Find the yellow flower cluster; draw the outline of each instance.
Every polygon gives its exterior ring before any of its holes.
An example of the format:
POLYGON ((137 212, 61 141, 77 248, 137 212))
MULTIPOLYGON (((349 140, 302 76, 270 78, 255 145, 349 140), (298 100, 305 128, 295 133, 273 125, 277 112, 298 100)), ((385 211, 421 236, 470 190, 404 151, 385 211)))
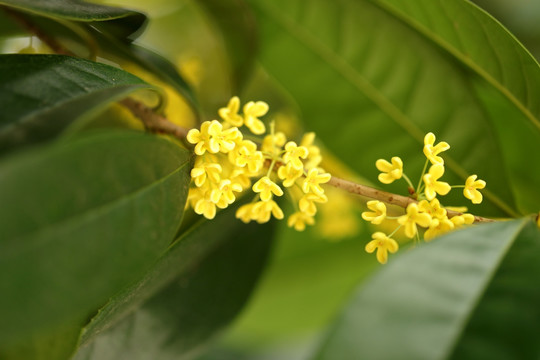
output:
POLYGON ((476 220, 472 214, 460 214, 449 218, 447 209, 440 204, 437 195, 445 195, 449 193, 451 188, 462 187, 464 196, 471 200, 474 205, 482 202, 482 194, 478 191, 486 186, 486 182, 482 180, 477 180, 477 175, 471 175, 466 180, 465 185, 451 186, 447 183, 439 180, 445 172, 444 160, 439 154, 449 149, 450 145, 445 142, 435 143, 436 137, 432 132, 425 135, 423 152, 427 159, 421 176, 421 180, 416 190, 403 171, 403 161, 398 157, 393 157, 390 162, 382 159, 376 160, 376 167, 380 172, 378 180, 385 184, 389 184, 396 180, 404 178, 411 189, 415 192, 418 202, 412 200, 406 208, 406 213, 398 217, 388 217, 385 203, 375 200, 367 202, 367 206, 369 210, 362 213, 363 219, 376 225, 380 224, 386 219, 397 219, 399 226, 389 235, 379 232, 373 233, 373 240, 366 245, 365 250, 369 253, 377 252, 377 260, 383 264, 387 262, 388 252, 395 253, 398 249, 398 243, 391 238, 399 228, 403 228, 405 235, 410 238, 419 237, 418 226, 425 229, 423 237, 426 242, 439 235, 472 223, 476 220), (426 172, 428 164, 430 164, 428 171, 426 172))
POLYGON ((283 133, 274 131, 274 126, 270 123, 270 132, 266 133, 266 127, 261 119, 268 111, 268 105, 261 101, 245 103, 243 113, 239 113, 241 105, 238 97, 232 97, 227 106, 218 110, 223 123, 217 120, 207 121, 201 124, 200 130, 194 128, 188 132, 187 141, 195 146, 194 151, 196 155, 195 165, 191 172, 192 184, 188 197, 188 202, 196 212, 211 220, 215 217, 217 209, 225 208, 234 202, 238 194, 249 188, 256 194, 252 202, 242 206, 236 211, 236 217, 246 223, 253 221, 265 224, 272 216, 282 220, 285 214, 273 198, 284 196, 284 190, 288 192, 295 205, 296 211, 288 217, 287 225, 299 231, 305 230, 306 225, 313 225, 318 203, 324 203, 328 200, 321 185, 329 181, 331 176, 319 167, 321 160, 320 149, 314 145, 315 133, 308 133, 303 136, 299 145, 293 141, 288 141, 283 133), (253 134, 245 135, 241 130, 243 125, 253 134), (258 137, 253 135, 265 135, 264 137, 258 137))

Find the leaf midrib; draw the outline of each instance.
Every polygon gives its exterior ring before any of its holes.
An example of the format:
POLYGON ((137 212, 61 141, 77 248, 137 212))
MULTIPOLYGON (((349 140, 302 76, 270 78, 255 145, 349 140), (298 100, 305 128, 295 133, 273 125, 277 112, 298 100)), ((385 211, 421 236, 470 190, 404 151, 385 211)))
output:
MULTIPOLYGON (((82 223, 91 221, 96 218, 116 208, 124 203, 126 203, 150 191, 157 186, 165 182, 180 171, 190 163, 187 160, 186 162, 168 174, 153 182, 128 193, 121 197, 95 207, 90 208, 84 211, 71 216, 66 217, 60 220, 46 225, 30 232, 24 234, 20 234, 11 240, 11 245, 15 244, 20 246, 15 246, 11 247, 9 253, 5 250, 0 254, 0 258, 5 258, 6 254, 15 255, 28 250, 35 249, 35 245, 42 246, 47 243, 42 241, 34 242, 28 242, 24 240, 30 237, 36 237, 43 233, 62 227, 73 225, 78 222, 82 223), (27 246, 32 244, 32 247, 27 246)), ((54 238, 49 238, 50 242, 54 238)))
MULTIPOLYGON (((380 92, 360 74, 337 54, 315 38, 297 24, 289 20, 283 13, 278 11, 272 6, 265 3, 257 3, 257 6, 264 8, 265 12, 271 16, 274 20, 302 43, 315 54, 335 69, 345 80, 349 82, 385 113, 389 118, 393 120, 407 132, 418 143, 422 144, 424 133, 386 97, 380 92)), ((509 215, 514 216, 516 215, 511 206, 495 194, 489 191, 484 191, 485 196, 490 199, 495 206, 509 215)), ((452 157, 447 155, 444 157, 450 160, 448 165, 460 178, 466 179, 468 172, 452 157)))

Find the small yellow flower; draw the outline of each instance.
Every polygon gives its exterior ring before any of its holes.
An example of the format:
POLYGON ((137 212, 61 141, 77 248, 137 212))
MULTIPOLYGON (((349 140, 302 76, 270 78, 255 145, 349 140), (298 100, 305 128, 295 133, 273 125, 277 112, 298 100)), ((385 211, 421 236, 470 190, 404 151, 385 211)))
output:
POLYGON ((371 222, 373 224, 381 224, 386 217, 386 206, 384 203, 377 200, 367 201, 367 207, 374 212, 369 212, 367 211, 362 213, 362 218, 367 221, 371 222))
POLYGON ((204 198, 209 188, 206 183, 203 187, 190 188, 188 194, 188 204, 194 209, 196 205, 199 200, 204 198))
POLYGON ((283 155, 283 160, 286 165, 290 164, 293 168, 299 170, 303 170, 303 163, 299 158, 306 159, 309 153, 307 148, 302 146, 297 146, 296 142, 290 141, 285 146, 285 152, 283 155))
POLYGON ((221 152, 226 153, 235 148, 235 142, 241 139, 242 135, 237 128, 231 128, 224 131, 221 123, 216 120, 211 121, 205 121, 201 126, 201 130, 191 129, 188 133, 186 138, 189 143, 196 144, 194 151, 196 155, 202 156, 207 151, 211 153, 216 153, 221 152))
POLYGON ((408 213, 402 216, 397 219, 398 223, 404 226, 405 234, 408 238, 413 238, 417 231, 417 224, 425 228, 427 228, 430 224, 432 219, 429 214, 420 212, 417 203, 412 203, 408 205, 406 211, 408 213))
POLYGON ((196 155, 203 155, 208 148, 210 137, 208 133, 208 129, 210 125, 210 122, 204 122, 201 126, 201 130, 195 129, 191 129, 188 133, 186 137, 187 141, 192 144, 196 144, 194 151, 196 155))
POLYGON ((309 132, 304 135, 299 145, 308 148, 308 155, 306 160, 305 167, 308 170, 317 167, 321 163, 322 159, 321 152, 318 146, 314 145, 315 136, 315 132, 309 132))
POLYGON ((438 181, 439 178, 443 176, 444 172, 444 166, 440 164, 436 164, 431 166, 427 174, 423 175, 423 180, 425 184, 425 194, 427 199, 431 201, 435 198, 437 193, 441 195, 446 195, 452 189, 448 183, 438 181))
POLYGON ((465 187, 463 191, 464 196, 472 201, 473 204, 479 204, 482 202, 483 198, 482 194, 477 190, 485 188, 486 184, 485 180, 476 180, 478 175, 470 175, 466 180, 465 187))
POLYGON ((243 117, 238 114, 240 107, 240 101, 238 97, 234 95, 230 100, 227 107, 220 108, 218 111, 219 116, 225 121, 233 126, 238 127, 243 126, 243 117))
POLYGON ((294 229, 298 231, 302 231, 306 229, 306 224, 309 225, 313 225, 315 222, 314 218, 302 212, 296 212, 289 216, 288 221, 287 223, 289 227, 294 227, 294 229))
POLYGON ((429 225, 429 229, 426 230, 424 234, 424 240, 429 241, 435 237, 450 231, 455 227, 454 223, 447 218, 442 219, 433 219, 429 225))
POLYGON ((453 216, 450 220, 453 223, 455 228, 459 228, 463 226, 464 225, 469 225, 473 223, 475 219, 473 215, 465 213, 460 215, 453 216))
POLYGON ((268 111, 269 108, 267 103, 260 101, 255 102, 251 101, 245 104, 243 109, 245 125, 251 130, 251 132, 257 135, 263 134, 266 130, 264 123, 258 118, 265 115, 268 111))
POLYGON ((281 166, 278 170, 278 177, 283 180, 283 184, 285 187, 289 187, 293 186, 296 180, 303 175, 303 173, 302 169, 296 169, 293 167, 291 163, 288 164, 283 166, 281 166))
POLYGON ((255 183, 252 188, 255 193, 260 193, 260 197, 262 201, 268 201, 272 198, 272 194, 279 196, 283 196, 283 190, 267 176, 264 176, 255 183))
POLYGON ((197 214, 202 215, 206 218, 210 220, 214 218, 216 214, 216 204, 208 197, 210 196, 203 196, 205 197, 199 199, 196 203, 194 207, 194 210, 197 214))
POLYGON ((278 132, 273 135, 271 134, 265 136, 262 143, 261 147, 261 151, 267 153, 274 155, 278 155, 281 149, 286 142, 286 137, 283 132, 278 132))
POLYGON ((434 134, 430 132, 430 133, 426 134, 424 140, 424 146, 423 151, 425 155, 433 165, 438 164, 444 164, 444 161, 438 154, 449 149, 450 145, 445 142, 440 142, 436 145, 434 145, 436 138, 434 134))
POLYGON ((313 192, 318 195, 323 195, 324 191, 320 185, 320 184, 329 182, 332 176, 328 173, 320 173, 319 175, 319 170, 316 168, 309 170, 307 175, 302 184, 302 188, 305 193, 313 192))
POLYGON ((393 253, 398 251, 399 247, 398 243, 393 239, 389 237, 385 234, 381 232, 375 232, 372 236, 373 240, 368 243, 365 247, 366 252, 372 253, 377 250, 376 256, 379 263, 384 264, 387 262, 388 256, 388 252, 393 253))
POLYGON ((314 216, 316 214, 317 210, 315 203, 324 203, 328 202, 328 197, 324 194, 307 193, 303 195, 299 202, 299 207, 301 211, 310 216, 314 216))
POLYGON ((376 166, 378 170, 382 172, 378 177, 379 181, 385 184, 389 184, 396 180, 401 178, 403 173, 403 164, 402 160, 398 157, 392 157, 391 163, 383 159, 378 159, 376 162, 376 166))
POLYGON ((261 151, 258 151, 256 144, 249 140, 244 140, 238 143, 234 151, 229 152, 229 158, 230 162, 239 167, 243 167, 247 166, 250 173, 258 173, 263 166, 264 162, 264 157, 261 151))
POLYGON ((232 183, 234 183, 238 184, 243 188, 241 189, 246 189, 250 187, 251 185, 251 181, 249 175, 246 170, 245 168, 235 168, 230 175, 230 179, 232 183))
POLYGON ((243 222, 248 223, 252 220, 254 220, 254 214, 253 209, 255 205, 255 203, 250 203, 244 205, 237 209, 236 214, 235 216, 243 222))
POLYGON ((241 141, 242 137, 242 133, 235 127, 229 128, 231 129, 223 130, 222 124, 216 120, 213 120, 208 130, 209 135, 210 133, 209 146, 209 152, 214 153, 221 152, 226 153, 234 149, 237 142, 241 141))
POLYGON ((222 172, 222 168, 219 164, 215 163, 203 163, 198 166, 193 168, 191 171, 191 176, 196 186, 199 187, 203 186, 207 179, 213 183, 219 183, 220 179, 220 175, 222 172))
POLYGON ((272 200, 267 201, 260 201, 254 204, 252 211, 252 219, 260 223, 264 223, 269 221, 272 214, 276 219, 283 219, 284 215, 283 212, 276 202, 272 200))
POLYGON ((220 182, 218 186, 211 191, 210 196, 211 201, 218 205, 218 207, 223 208, 227 207, 227 205, 232 204, 236 198, 233 192, 241 192, 242 188, 238 183, 232 183, 230 179, 225 179, 220 182))
POLYGON ((426 200, 422 200, 418 203, 418 207, 420 211, 428 214, 433 218, 443 219, 447 216, 447 212, 445 208, 441 206, 439 200, 435 198, 429 202, 426 200))

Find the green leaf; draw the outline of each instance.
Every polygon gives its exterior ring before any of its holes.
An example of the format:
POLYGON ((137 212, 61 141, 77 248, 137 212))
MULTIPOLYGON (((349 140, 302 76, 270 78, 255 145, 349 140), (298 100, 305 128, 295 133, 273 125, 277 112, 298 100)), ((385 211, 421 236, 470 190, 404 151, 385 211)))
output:
POLYGON ((142 13, 131 10, 86 2, 78 0, 49 0, 45 1, 23 0, 0 0, 0 4, 21 11, 35 14, 46 17, 57 18, 81 22, 89 22, 98 27, 118 37, 134 39, 141 32, 146 21, 146 16, 142 13))
POLYGON ((4 360, 48 360, 52 359, 59 360, 71 358, 77 345, 78 337, 81 328, 80 324, 72 324, 55 329, 51 329, 45 334, 37 335, 24 340, 25 342, 9 348, 0 348, 0 357, 4 360))
POLYGON ((212 21, 211 22, 219 31, 218 33, 222 36, 227 52, 232 72, 232 85, 233 93, 238 94, 251 78, 255 62, 255 56, 257 49, 256 26, 256 20, 251 10, 243 0, 204 0, 197 3, 205 10, 212 21))
MULTIPOLYGON (((540 105, 536 100, 540 94, 540 69, 535 61, 509 33, 490 17, 466 0, 453 0, 438 2, 427 0, 403 1, 321 1, 249 0, 257 11, 260 27, 262 64, 292 95, 298 103, 308 128, 315 130, 333 152, 362 175, 375 180, 378 173, 373 163, 379 158, 402 156, 408 176, 417 179, 423 166, 422 141, 424 134, 430 131, 453 146, 446 154, 449 181, 461 183, 468 174, 476 174, 487 181, 485 204, 472 211, 494 216, 532 211, 522 200, 533 193, 535 202, 540 203, 540 193, 530 189, 540 182, 540 171, 528 171, 526 185, 517 182, 522 173, 530 169, 530 163, 522 160, 539 151, 540 131, 538 119, 540 105), (478 92, 477 83, 481 83, 504 98, 500 106, 517 112, 517 117, 510 120, 502 113, 489 112, 484 94, 478 92), (518 150, 521 156, 510 158, 507 154, 523 133, 529 134, 518 150)), ((462 203, 463 197, 450 197, 450 204, 462 203)), ((389 190, 398 191, 399 184, 389 190)))
POLYGON ((246 301, 267 260, 273 233, 271 224, 261 225, 256 224, 244 225, 234 218, 234 208, 222 212, 212 221, 203 220, 182 235, 144 278, 111 300, 86 329, 82 342, 98 334, 96 339, 86 347, 81 348, 75 359, 117 359, 121 357, 133 359, 176 359, 185 358, 200 350, 201 344, 235 317, 246 301), (134 312, 107 331, 103 331, 120 313, 134 312), (146 300, 142 307, 137 307, 146 300))
POLYGON ((494 359, 534 358, 540 351, 536 336, 540 330, 540 291, 535 285, 540 274, 540 232, 532 222, 527 220, 514 221, 480 225, 451 233, 403 254, 393 260, 358 290, 330 333, 317 359, 361 359, 365 358, 440 359, 452 357, 459 359, 487 358, 494 359))
POLYGON ((131 74, 111 66, 81 59, 58 55, 15 55, 0 55, 0 107, 4 109, 0 115, 0 153, 8 151, 25 144, 42 141, 56 135, 79 117, 101 111, 109 104, 138 89, 150 89, 151 86, 131 74))
POLYGON ((166 250, 179 227, 189 184, 190 153, 165 139, 136 132, 101 132, 6 158, 0 164, 0 273, 0 348, 21 341, 30 336, 39 336, 64 325, 82 324, 83 320, 94 312, 123 287, 141 277, 166 250))
POLYGON ((192 89, 191 88, 180 74, 172 63, 160 55, 145 48, 134 44, 130 44, 128 52, 131 60, 135 60, 141 66, 150 71, 175 88, 187 101, 194 113, 198 115, 198 104, 192 89))

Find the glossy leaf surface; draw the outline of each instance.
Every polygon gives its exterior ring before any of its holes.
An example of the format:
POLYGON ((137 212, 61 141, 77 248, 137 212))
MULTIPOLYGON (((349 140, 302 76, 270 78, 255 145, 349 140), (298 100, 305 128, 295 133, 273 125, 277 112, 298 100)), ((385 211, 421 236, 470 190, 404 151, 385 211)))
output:
POLYGON ((14 341, 42 334, 66 325, 75 325, 94 312, 123 287, 141 277, 169 246, 180 224, 189 181, 190 153, 165 139, 136 132, 101 132, 6 158, 0 164, 0 201, 2 205, 0 217, 0 293, 10 295, 0 297, 0 348, 14 341))
POLYGON ((540 295, 538 288, 525 286, 534 282, 540 275, 540 267, 536 260, 540 254, 540 232, 529 220, 517 220, 510 222, 487 224, 451 233, 401 255, 382 269, 364 285, 360 287, 333 328, 317 359, 399 358, 430 359, 487 357, 496 359, 511 358, 518 354, 524 358, 534 358, 539 349, 534 335, 539 331, 540 295))
POLYGON ((272 224, 260 225, 256 224, 244 225, 234 218, 234 209, 227 209, 214 220, 199 222, 177 240, 143 280, 132 286, 115 298, 100 312, 87 329, 83 339, 89 339, 94 334, 101 333, 88 345, 80 350, 75 359, 116 359, 123 356, 132 359, 158 358, 163 359, 189 359, 208 338, 234 318, 245 303, 267 260, 273 235, 272 224), (100 329, 114 318, 130 309, 134 312, 103 333, 100 329))
POLYGON ((50 0, 44 1, 22 0, 0 0, 0 5, 4 5, 24 12, 28 12, 47 17, 59 18, 68 20, 86 22, 92 22, 104 29, 121 38, 132 37, 136 37, 136 33, 141 30, 146 20, 146 16, 139 12, 131 10, 103 5, 77 0, 50 0))
POLYGON ((152 88, 151 86, 129 73, 107 65, 60 55, 0 55, 0 106, 4 109, 0 115, 0 152, 6 152, 16 147, 45 140, 55 136, 70 124, 83 115, 101 110, 113 101, 118 100, 135 90, 152 88))

